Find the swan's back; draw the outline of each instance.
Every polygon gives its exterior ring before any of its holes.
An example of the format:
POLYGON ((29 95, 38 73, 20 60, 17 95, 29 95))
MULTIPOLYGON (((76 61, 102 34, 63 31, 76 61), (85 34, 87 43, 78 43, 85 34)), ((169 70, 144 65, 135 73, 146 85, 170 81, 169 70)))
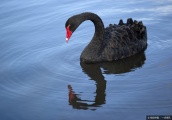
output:
POLYGON ((147 36, 146 27, 142 24, 144 23, 136 21, 133 21, 130 17, 125 25, 121 19, 118 25, 114 24, 115 25, 110 24, 107 28, 105 28, 104 42, 102 49, 102 53, 100 57, 101 59, 101 61, 109 61, 116 60, 128 57, 133 55, 143 50, 147 47, 147 36))

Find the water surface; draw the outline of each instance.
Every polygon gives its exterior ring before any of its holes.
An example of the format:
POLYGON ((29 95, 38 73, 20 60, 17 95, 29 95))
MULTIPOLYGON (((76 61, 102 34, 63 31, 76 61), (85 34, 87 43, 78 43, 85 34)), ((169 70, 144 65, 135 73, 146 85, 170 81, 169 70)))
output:
POLYGON ((172 17, 172 0, 145 0, 143 1, 131 0, 127 2, 123 0, 111 0, 103 1, 99 0, 91 1, 61 1, 53 0, 45 1, 41 0, 19 1, 18 0, 8 1, 2 0, 0 6, 0 59, 0 120, 63 120, 69 119, 74 120, 78 119, 87 120, 97 119, 102 120, 106 119, 135 120, 136 118, 140 120, 145 120, 146 115, 167 115, 172 114, 172 97, 171 93, 172 89, 172 40, 171 36, 172 32, 172 25, 171 21, 172 17), (68 44, 65 41, 65 30, 64 26, 67 19, 71 16, 88 10, 97 14, 101 17, 106 27, 111 23, 118 23, 119 19, 125 20, 131 16, 133 19, 142 20, 147 27, 148 37, 148 46, 146 50, 130 58, 114 62, 106 63, 102 63, 89 65, 81 63, 79 58, 82 51, 91 39, 94 33, 94 25, 89 21, 84 22, 75 32, 72 36, 68 44))

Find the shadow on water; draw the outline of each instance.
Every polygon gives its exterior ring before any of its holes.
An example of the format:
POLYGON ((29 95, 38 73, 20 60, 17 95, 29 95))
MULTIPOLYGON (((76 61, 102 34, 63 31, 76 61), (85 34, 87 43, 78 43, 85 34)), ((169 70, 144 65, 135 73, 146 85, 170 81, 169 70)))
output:
POLYGON ((96 90, 95 95, 96 93, 95 99, 91 101, 89 100, 82 100, 84 99, 80 98, 81 94, 76 94, 73 89, 71 85, 68 85, 69 95, 69 105, 70 105, 75 109, 79 109, 88 110, 86 109, 95 110, 102 105, 106 103, 106 81, 104 76, 102 75, 105 74, 120 74, 136 70, 136 68, 142 67, 146 59, 146 57, 144 53, 144 51, 143 51, 138 54, 135 54, 137 55, 125 59, 112 62, 99 63, 95 64, 88 64, 80 63, 80 67, 81 66, 84 73, 88 75, 91 79, 92 80, 94 80, 96 84, 96 90), (102 73, 101 68, 105 69, 104 70, 104 73, 102 73), (89 104, 90 103, 92 104, 89 104))

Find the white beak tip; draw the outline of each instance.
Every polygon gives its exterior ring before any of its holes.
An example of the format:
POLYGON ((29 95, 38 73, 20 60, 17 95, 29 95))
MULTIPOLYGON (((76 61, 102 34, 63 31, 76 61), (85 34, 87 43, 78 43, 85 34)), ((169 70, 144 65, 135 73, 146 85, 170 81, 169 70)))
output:
POLYGON ((70 39, 66 38, 66 42, 68 42, 68 40, 70 39))

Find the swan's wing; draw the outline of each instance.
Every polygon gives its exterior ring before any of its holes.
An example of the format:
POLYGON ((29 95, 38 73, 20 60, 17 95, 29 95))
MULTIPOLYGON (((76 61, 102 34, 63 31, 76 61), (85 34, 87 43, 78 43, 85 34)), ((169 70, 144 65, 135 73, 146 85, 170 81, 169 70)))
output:
POLYGON ((103 50, 102 51, 102 55, 101 57, 105 59, 114 60, 120 59, 131 56, 137 53, 146 48, 147 44, 147 42, 146 27, 141 23, 143 22, 139 22, 135 21, 135 22, 119 25, 110 25, 106 28, 105 29, 104 45, 102 46, 105 46, 103 50))

